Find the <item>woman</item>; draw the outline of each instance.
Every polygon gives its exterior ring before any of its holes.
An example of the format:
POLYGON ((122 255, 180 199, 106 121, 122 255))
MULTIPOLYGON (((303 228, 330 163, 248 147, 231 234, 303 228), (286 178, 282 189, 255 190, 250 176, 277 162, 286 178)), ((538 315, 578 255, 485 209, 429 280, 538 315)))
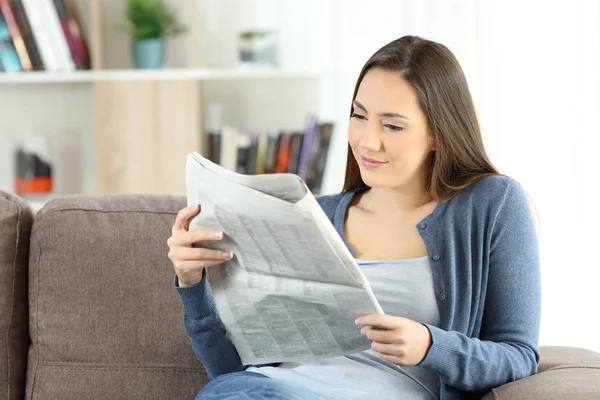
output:
POLYGON ((178 215, 169 244, 176 275, 176 286, 185 307, 185 326, 196 353, 212 379, 197 398, 363 399, 375 396, 379 399, 444 399, 479 397, 490 389, 536 373, 539 357, 537 346, 540 314, 540 272, 536 233, 526 197, 516 182, 498 173, 486 156, 474 107, 464 74, 452 53, 441 44, 407 35, 379 49, 364 66, 355 88, 348 133, 349 149, 345 183, 342 194, 321 197, 317 200, 360 265, 386 315, 364 315, 356 321, 372 344, 372 350, 343 357, 300 363, 286 363, 276 366, 243 366, 215 310, 203 272, 205 267, 220 264, 232 256, 216 250, 190 248, 193 243, 221 239, 223 234, 207 231, 187 231, 187 221, 199 212, 199 207, 186 207, 178 215))

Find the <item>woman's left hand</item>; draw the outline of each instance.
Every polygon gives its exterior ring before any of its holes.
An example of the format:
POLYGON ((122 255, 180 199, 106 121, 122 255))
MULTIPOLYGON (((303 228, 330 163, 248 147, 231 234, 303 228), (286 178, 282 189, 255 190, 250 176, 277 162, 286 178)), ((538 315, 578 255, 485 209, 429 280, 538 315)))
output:
POLYGON ((381 358, 393 364, 404 366, 414 366, 422 362, 426 356, 432 344, 432 338, 429 329, 424 325, 406 318, 379 314, 362 315, 357 320, 357 325, 362 326, 361 332, 372 342, 372 350, 380 354, 381 358))

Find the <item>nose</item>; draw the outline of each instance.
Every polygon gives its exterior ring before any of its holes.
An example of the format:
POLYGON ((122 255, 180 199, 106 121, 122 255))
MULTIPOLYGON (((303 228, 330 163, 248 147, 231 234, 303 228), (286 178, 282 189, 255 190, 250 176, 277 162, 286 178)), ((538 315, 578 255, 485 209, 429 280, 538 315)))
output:
POLYGON ((362 142, 362 147, 367 150, 374 152, 381 150, 382 142, 380 136, 380 130, 375 127, 371 125, 367 129, 364 134, 362 142))

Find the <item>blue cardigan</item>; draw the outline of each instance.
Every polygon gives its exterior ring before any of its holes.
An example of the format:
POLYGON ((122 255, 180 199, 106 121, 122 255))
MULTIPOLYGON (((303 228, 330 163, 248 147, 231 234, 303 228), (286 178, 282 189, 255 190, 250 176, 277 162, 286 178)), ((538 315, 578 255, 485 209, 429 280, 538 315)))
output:
MULTIPOLYGON (((462 397, 477 397, 493 388, 536 373, 539 361, 538 344, 541 307, 540 271, 538 245, 535 227, 526 197, 515 180, 502 176, 490 176, 463 190, 449 202, 438 204, 434 211, 416 226, 426 246, 432 269, 435 292, 440 313, 440 327, 427 325, 432 335, 433 343, 426 357, 420 365, 438 373, 441 383, 441 399, 458 399, 462 397)), ((195 286, 179 288, 175 278, 175 284, 184 306, 184 325, 196 354, 212 379, 219 375, 244 369, 236 350, 228 337, 216 310, 206 278, 195 286)), ((319 203, 350 250, 354 254, 345 239, 343 226, 347 208, 355 192, 318 197, 319 203)))

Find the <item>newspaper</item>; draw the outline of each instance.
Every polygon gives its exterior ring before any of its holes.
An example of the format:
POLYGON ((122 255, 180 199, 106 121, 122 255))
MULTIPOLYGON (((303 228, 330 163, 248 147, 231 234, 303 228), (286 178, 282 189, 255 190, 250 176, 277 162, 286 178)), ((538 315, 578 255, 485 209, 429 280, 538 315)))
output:
POLYGON ((190 230, 211 228, 223 231, 225 238, 220 241, 202 242, 202 247, 232 251, 234 258, 230 261, 207 269, 209 282, 217 309, 230 337, 244 365, 254 365, 332 357, 370 349, 370 343, 360 332, 354 321, 360 314, 383 313, 368 283, 348 249, 306 185, 296 174, 243 175, 228 170, 195 153, 190 153, 186 162, 187 204, 201 204, 201 213, 190 221, 190 230))

